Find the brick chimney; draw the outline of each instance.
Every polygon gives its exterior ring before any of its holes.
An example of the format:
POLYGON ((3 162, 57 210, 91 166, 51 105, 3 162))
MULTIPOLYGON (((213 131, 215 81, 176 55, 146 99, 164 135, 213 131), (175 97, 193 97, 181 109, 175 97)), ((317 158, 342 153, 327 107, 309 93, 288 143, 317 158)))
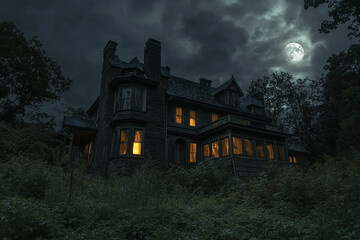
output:
POLYGON ((154 78, 161 77, 161 43, 158 41, 150 38, 146 43, 146 45, 144 51, 144 70, 147 76, 151 78, 154 78))

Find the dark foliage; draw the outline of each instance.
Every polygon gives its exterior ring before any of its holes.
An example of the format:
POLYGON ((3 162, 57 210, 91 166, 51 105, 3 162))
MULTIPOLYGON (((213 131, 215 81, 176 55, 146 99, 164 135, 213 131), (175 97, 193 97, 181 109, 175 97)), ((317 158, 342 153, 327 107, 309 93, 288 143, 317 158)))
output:
POLYGON ((348 39, 355 38, 359 38, 360 42, 360 1, 356 0, 304 0, 304 8, 307 9, 311 7, 316 8, 323 4, 327 4, 329 11, 329 16, 332 20, 324 20, 321 25, 320 32, 326 34, 333 30, 337 29, 339 25, 344 24, 350 21, 348 28, 350 31, 348 35, 348 39))
POLYGON ((13 124, 22 120, 26 117, 31 120, 36 120, 50 117, 45 113, 40 112, 39 109, 44 102, 53 102, 58 101, 63 92, 67 91, 71 84, 71 80, 63 76, 60 66, 50 58, 45 55, 45 51, 42 48, 42 44, 36 37, 32 37, 29 41, 25 38, 24 33, 20 30, 11 22, 1 22, 0 25, 0 114, 0 120, 13 124))

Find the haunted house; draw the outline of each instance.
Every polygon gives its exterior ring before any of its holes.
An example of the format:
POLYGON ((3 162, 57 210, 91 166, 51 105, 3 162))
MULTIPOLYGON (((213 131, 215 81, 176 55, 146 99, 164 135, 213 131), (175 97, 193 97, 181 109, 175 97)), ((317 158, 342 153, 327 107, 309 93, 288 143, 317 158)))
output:
POLYGON ((93 120, 87 120, 65 117, 63 123, 63 127, 71 131, 71 145, 84 147, 89 166, 95 171, 106 171, 110 164, 129 171, 148 161, 153 161, 164 167, 174 165, 189 167, 196 165, 200 162, 209 160, 220 161, 226 166, 237 176, 250 176, 255 175, 270 162, 275 162, 279 164, 290 164, 286 140, 289 136, 279 127, 274 124, 274 119, 264 109, 262 94, 246 97, 233 75, 220 86, 213 86, 211 80, 200 78, 198 82, 191 81, 172 75, 168 66, 162 66, 161 59, 161 46, 160 42, 150 38, 146 43, 143 64, 136 57, 129 62, 121 61, 116 53, 117 42, 109 41, 104 49, 100 95, 87 111, 93 120))

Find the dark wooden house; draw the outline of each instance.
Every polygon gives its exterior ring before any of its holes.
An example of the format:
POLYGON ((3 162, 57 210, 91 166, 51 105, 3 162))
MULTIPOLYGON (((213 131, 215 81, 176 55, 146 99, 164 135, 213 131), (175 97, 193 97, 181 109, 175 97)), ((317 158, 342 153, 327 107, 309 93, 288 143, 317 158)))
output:
POLYGON ((129 62, 124 62, 115 54, 117 43, 109 41, 104 49, 100 95, 87 111, 93 120, 79 120, 68 117, 64 119, 63 127, 71 129, 73 141, 84 147, 91 167, 95 171, 106 171, 110 163, 129 171, 151 159, 164 166, 168 166, 172 164, 188 167, 210 159, 217 159, 222 162, 238 176, 255 175, 272 160, 280 164, 290 164, 286 139, 290 136, 274 124, 274 120, 264 109, 262 95, 245 96, 242 90, 233 76, 219 86, 212 86, 212 80, 200 78, 198 82, 191 81, 172 75, 168 66, 164 67, 161 63, 161 43, 150 38, 146 43, 143 64, 136 57, 129 62))

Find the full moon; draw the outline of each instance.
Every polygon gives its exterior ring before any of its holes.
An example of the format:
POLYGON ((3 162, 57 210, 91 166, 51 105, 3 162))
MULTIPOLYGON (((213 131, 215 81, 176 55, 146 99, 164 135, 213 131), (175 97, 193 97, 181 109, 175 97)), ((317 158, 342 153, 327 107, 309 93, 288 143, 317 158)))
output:
POLYGON ((287 45, 285 49, 285 53, 286 51, 288 61, 292 63, 297 63, 301 61, 303 59, 304 55, 304 50, 302 46, 300 44, 296 43, 291 43, 287 44, 287 45))

